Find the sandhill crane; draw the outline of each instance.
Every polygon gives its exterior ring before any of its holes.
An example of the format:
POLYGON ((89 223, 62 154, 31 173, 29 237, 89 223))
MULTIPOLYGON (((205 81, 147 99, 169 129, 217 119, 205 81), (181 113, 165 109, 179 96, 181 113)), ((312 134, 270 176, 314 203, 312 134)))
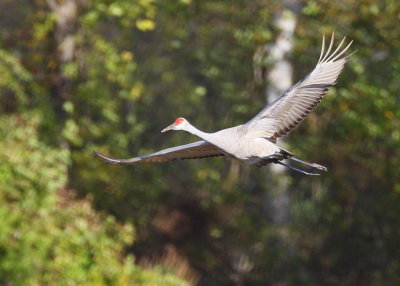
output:
POLYGON ((260 167, 270 163, 280 164, 298 172, 310 175, 320 175, 312 170, 316 169, 327 171, 324 166, 299 160, 290 152, 276 145, 277 138, 285 135, 298 125, 321 100, 330 86, 334 85, 345 64, 351 55, 341 56, 351 47, 352 41, 341 51, 345 38, 340 43, 338 47, 331 53, 334 41, 333 32, 328 49, 325 53, 325 37, 323 37, 320 57, 313 71, 303 79, 287 90, 274 101, 259 112, 256 116, 246 123, 235 127, 224 129, 214 133, 206 133, 199 130, 192 125, 184 117, 177 118, 175 122, 161 131, 176 130, 183 130, 203 139, 196 142, 166 149, 150 154, 127 159, 121 159, 111 158, 96 152, 94 153, 107 163, 116 164, 128 164, 142 162, 166 162, 185 159, 195 159, 218 156, 225 156, 249 164, 255 164, 260 167), (301 169, 283 162, 284 159, 290 159, 311 167, 310 169, 301 169))

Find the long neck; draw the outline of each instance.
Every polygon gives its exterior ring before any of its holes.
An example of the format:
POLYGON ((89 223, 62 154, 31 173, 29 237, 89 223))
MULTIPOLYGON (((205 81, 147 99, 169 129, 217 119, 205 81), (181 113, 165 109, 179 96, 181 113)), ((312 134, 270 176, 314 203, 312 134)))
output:
POLYGON ((197 136, 206 141, 210 141, 211 137, 211 134, 209 133, 203 132, 198 129, 192 125, 188 122, 186 124, 186 128, 184 130, 196 136, 197 136))

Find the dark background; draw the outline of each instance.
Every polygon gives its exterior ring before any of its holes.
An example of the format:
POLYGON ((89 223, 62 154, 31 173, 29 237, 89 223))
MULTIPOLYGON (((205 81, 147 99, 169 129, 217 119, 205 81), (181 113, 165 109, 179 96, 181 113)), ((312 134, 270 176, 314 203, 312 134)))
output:
POLYGON ((396 0, 247 1, 169 0, 72 0, 46 1, 0 0, 0 285, 371 285, 400 285, 400 108, 400 3, 396 0), (239 166, 221 158, 129 166, 110 166, 93 157, 94 150, 117 157, 128 157, 198 140, 185 132, 159 133, 181 115, 201 130, 211 132, 246 122, 271 99, 268 91, 277 84, 268 80, 270 72, 281 62, 288 64, 288 74, 281 74, 282 80, 293 77, 293 83, 311 71, 318 60, 322 35, 330 36, 334 30, 338 42, 344 36, 354 41, 351 49, 356 51, 337 82, 314 112, 294 131, 279 144, 293 152, 300 158, 327 166, 330 171, 317 178, 271 167, 239 166), (271 53, 283 36, 291 45, 280 59, 271 53), (279 24, 283 20, 293 23, 293 31, 285 34, 279 24))

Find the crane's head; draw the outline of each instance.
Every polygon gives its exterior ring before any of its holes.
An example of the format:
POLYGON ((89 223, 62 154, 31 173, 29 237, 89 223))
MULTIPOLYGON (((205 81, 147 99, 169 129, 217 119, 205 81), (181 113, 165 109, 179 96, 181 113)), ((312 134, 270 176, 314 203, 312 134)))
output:
POLYGON ((183 130, 187 124, 188 122, 187 120, 181 117, 180 117, 176 119, 174 123, 167 127, 162 130, 161 132, 165 132, 171 130, 183 130))

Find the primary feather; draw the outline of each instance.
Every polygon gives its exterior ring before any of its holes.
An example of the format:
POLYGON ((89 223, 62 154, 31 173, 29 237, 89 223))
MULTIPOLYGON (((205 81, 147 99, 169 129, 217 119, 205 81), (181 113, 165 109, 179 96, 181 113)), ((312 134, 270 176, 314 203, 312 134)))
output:
POLYGON ((346 38, 343 39, 335 51, 331 53, 334 40, 334 34, 332 34, 330 45, 325 54, 325 36, 323 39, 321 52, 319 60, 314 70, 303 79, 287 90, 269 105, 262 110, 251 120, 245 124, 248 128, 249 132, 276 142, 276 139, 287 134, 299 124, 322 99, 330 86, 335 85, 337 79, 350 55, 343 57, 339 57, 348 50, 352 43, 351 41, 341 52, 340 50, 346 38))
POLYGON ((197 159, 218 156, 224 156, 224 153, 215 146, 205 141, 198 141, 196 142, 166 149, 150 154, 136 157, 129 159, 120 159, 108 157, 100 153, 96 152, 94 153, 98 156, 104 161, 111 164, 117 164, 124 163, 126 164, 140 162, 167 162, 176 160, 193 159, 197 159))

